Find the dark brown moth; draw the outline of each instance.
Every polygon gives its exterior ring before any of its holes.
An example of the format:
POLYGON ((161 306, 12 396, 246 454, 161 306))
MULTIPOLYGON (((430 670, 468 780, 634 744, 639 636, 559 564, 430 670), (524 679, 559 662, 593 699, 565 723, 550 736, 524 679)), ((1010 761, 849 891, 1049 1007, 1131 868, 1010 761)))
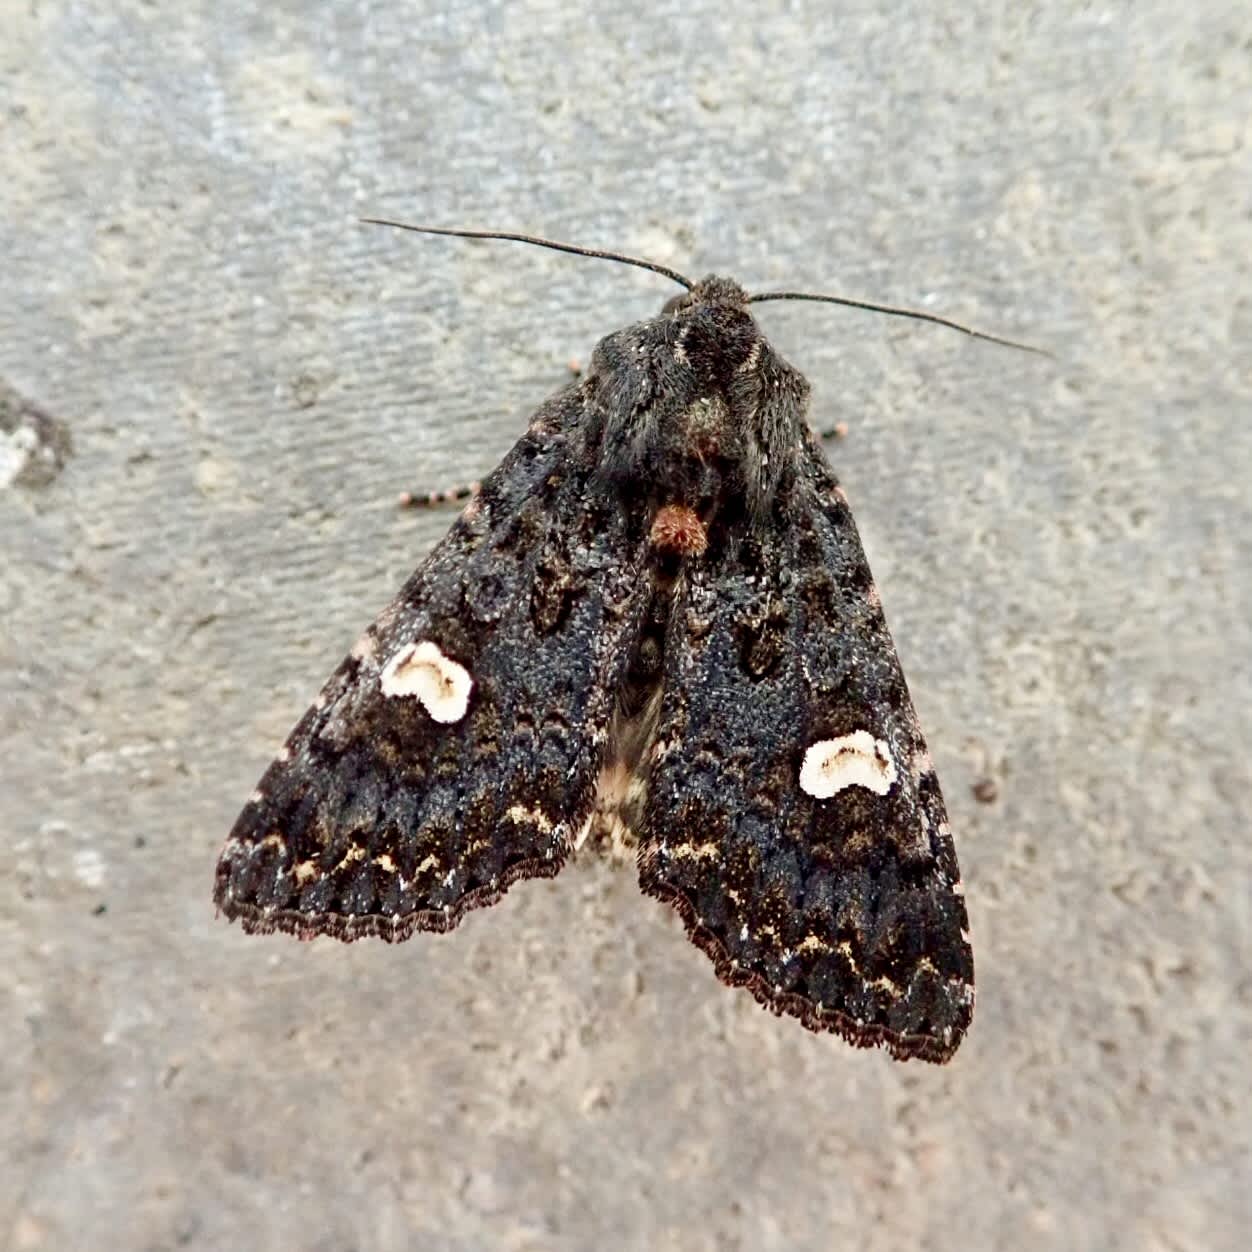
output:
POLYGON ((229 836, 217 867, 215 903, 250 931, 403 940, 417 930, 450 931, 470 909, 494 903, 518 879, 552 876, 587 841, 632 847, 643 891, 672 905, 723 981, 747 988, 763 1005, 860 1046, 883 1045, 896 1058, 948 1061, 970 1024, 975 996, 965 903, 944 803, 845 496, 808 421, 809 384, 765 340, 749 305, 801 293, 750 295, 728 278, 687 279, 662 267, 609 253, 593 253, 660 271, 687 289, 655 316, 602 338, 585 374, 543 403, 518 443, 470 500, 451 530, 352 648, 260 781, 229 836))

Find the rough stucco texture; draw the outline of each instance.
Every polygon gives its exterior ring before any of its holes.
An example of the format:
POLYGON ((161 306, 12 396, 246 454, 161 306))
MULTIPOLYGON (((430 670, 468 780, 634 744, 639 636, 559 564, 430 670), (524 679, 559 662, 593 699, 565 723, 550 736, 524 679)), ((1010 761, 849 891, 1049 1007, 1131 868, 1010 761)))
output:
POLYGON ((660 3, 648 19, 618 3, 91 4, 44 0, 0 7, 0 836, 0 1245, 15 1249, 958 1249, 1235 1249, 1252 1221, 1252 841, 1249 837, 1252 621, 1252 138, 1247 10, 1241 4, 660 3), (852 499, 948 796, 966 879, 981 993, 972 1033, 951 1067, 900 1066, 773 1018, 719 984, 671 915, 600 861, 521 888, 453 933, 394 946, 250 938, 214 919, 208 896, 218 844, 276 746, 344 650, 449 522, 395 510, 397 492, 478 477, 601 334, 658 308, 671 290, 654 276, 532 250, 403 236, 357 225, 361 213, 524 228, 645 253, 687 270, 918 303, 1055 349, 1054 363, 912 325, 810 304, 762 308, 767 333, 813 383, 816 420, 850 427, 834 458, 852 499))

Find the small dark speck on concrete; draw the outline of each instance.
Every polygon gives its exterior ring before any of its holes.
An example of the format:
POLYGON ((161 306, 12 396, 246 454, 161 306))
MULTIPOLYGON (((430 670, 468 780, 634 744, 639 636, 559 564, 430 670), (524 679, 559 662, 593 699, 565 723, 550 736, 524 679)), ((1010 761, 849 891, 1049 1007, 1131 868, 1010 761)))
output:
POLYGON ((994 780, 987 778, 982 778, 973 784, 971 789, 975 799, 982 804, 993 804, 998 798, 998 787, 994 780))
POLYGON ((309 374, 301 374, 292 380, 291 385, 292 396, 297 407, 301 409, 306 409, 314 407, 318 400, 321 390, 321 385, 316 378, 309 374))

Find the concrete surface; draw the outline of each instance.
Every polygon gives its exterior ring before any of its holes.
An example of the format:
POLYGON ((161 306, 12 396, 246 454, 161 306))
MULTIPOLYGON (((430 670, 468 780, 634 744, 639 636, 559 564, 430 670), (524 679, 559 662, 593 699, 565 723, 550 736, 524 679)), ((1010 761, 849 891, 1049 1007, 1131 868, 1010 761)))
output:
POLYGON ((0 7, 0 539, 0 756, 4 867, 0 877, 0 1245, 14 1249, 1162 1249, 1246 1247, 1252 1164, 1252 679, 1252 122, 1248 10, 1241 4, 661 3, 646 21, 618 3, 277 4, 12 1, 0 7), (277 744, 346 648, 451 519, 396 512, 398 491, 475 477, 499 459, 532 408, 607 331, 656 309, 672 290, 655 276, 514 246, 417 239, 356 225, 360 213, 529 229, 642 252, 690 271, 922 303, 1056 349, 1056 364, 935 331, 822 306, 767 306, 761 322, 813 385, 816 418, 850 425, 834 456, 852 498, 947 794, 966 877, 981 991, 972 1034, 950 1068, 904 1067, 776 1019, 719 985, 670 914, 600 862, 522 888, 451 935, 397 946, 250 938, 214 919, 208 896, 218 845, 277 744))

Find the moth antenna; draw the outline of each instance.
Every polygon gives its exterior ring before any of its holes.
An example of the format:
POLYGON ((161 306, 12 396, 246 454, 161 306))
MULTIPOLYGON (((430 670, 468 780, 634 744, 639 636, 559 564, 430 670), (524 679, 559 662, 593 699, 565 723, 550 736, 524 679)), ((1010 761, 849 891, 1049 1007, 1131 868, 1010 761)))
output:
POLYGON ((669 278, 690 291, 695 285, 680 273, 654 262, 615 252, 588 248, 520 233, 482 230, 445 228, 411 224, 389 219, 367 217, 360 219, 363 223, 380 225, 419 233, 466 238, 511 240, 583 256, 610 260, 652 271, 669 278))
POLYGON ((1044 349, 1025 343, 983 332, 948 318, 918 310, 837 296, 786 291, 755 294, 749 297, 749 303, 776 300, 802 300, 828 303, 922 321, 953 329, 977 339, 1054 359, 1054 354, 1044 349))

